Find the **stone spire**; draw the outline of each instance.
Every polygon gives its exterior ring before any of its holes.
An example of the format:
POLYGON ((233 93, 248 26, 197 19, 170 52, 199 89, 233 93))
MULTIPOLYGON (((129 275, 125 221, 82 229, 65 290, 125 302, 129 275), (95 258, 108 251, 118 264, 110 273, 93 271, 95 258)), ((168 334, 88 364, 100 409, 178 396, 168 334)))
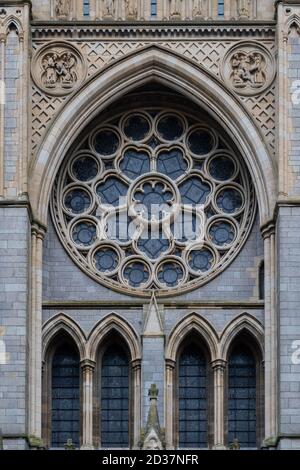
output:
POLYGON ((159 391, 156 386, 156 384, 152 384, 150 390, 149 388, 148 394, 150 401, 150 405, 146 427, 145 431, 145 435, 143 445, 143 450, 163 450, 163 443, 162 434, 159 421, 157 406, 157 399, 159 391))

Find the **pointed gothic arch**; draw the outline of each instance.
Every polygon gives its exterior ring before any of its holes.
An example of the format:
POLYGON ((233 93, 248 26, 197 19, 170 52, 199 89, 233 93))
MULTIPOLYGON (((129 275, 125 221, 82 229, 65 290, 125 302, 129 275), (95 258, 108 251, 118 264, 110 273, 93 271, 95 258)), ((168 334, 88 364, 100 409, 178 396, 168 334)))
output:
POLYGON ((155 81, 180 93, 203 108, 221 124, 236 144, 245 159, 256 188, 260 212, 260 220, 262 225, 272 218, 275 203, 276 187, 276 167, 268 151, 258 128, 243 104, 219 79, 199 65, 175 52, 167 50, 157 45, 151 45, 140 49, 108 65, 86 83, 67 101, 47 132, 30 167, 30 198, 35 217, 46 225, 50 193, 56 174, 65 155, 71 144, 82 130, 97 114, 129 92, 145 84, 155 81))

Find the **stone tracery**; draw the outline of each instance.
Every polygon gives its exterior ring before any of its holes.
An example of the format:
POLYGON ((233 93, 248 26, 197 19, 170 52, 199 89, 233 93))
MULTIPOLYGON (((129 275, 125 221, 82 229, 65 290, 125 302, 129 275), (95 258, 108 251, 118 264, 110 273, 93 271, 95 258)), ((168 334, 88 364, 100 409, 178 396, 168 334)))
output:
POLYGON ((148 295, 149 289, 156 289, 160 295, 166 295, 173 290, 190 289, 211 279, 231 261, 250 230, 255 210, 252 185, 249 181, 246 170, 235 153, 221 138, 218 132, 184 113, 156 108, 136 110, 109 120, 92 130, 63 166, 53 194, 52 211, 55 224, 62 241, 71 255, 93 278, 118 290, 134 292, 140 295, 148 295))

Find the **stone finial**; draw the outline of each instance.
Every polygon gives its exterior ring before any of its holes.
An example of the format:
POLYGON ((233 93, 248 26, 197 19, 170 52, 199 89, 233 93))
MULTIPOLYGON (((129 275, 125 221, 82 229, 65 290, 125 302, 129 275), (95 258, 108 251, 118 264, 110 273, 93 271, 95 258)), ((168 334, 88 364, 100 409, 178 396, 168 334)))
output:
POLYGON ((157 388, 156 384, 152 384, 148 392, 148 394, 150 401, 150 407, 149 409, 147 423, 144 436, 142 450, 163 450, 163 443, 162 434, 160 426, 157 408, 157 400, 159 391, 157 388))
POLYGON ((70 437, 68 440, 67 438, 67 441, 64 446, 65 450, 75 450, 75 445, 70 437))
POLYGON ((234 438, 232 443, 229 445, 229 449, 232 450, 240 450, 241 447, 239 443, 237 438, 234 438))

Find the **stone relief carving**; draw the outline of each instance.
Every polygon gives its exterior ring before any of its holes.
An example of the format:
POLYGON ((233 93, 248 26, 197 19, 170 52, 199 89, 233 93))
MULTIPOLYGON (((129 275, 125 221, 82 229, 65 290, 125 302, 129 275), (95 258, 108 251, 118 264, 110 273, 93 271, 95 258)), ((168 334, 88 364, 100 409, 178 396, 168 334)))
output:
POLYGON ((228 85, 241 95, 249 96, 260 93, 268 87, 273 81, 275 74, 274 60, 269 51, 257 43, 241 43, 229 51, 226 55, 223 62, 223 69, 221 70, 221 74, 228 85))
POLYGON ((170 0, 170 16, 173 17, 181 17, 181 12, 182 0, 170 0))
POLYGON ((104 18, 113 18, 115 15, 115 0, 105 0, 104 5, 104 18))
POLYGON ((238 14, 240 18, 250 18, 250 0, 239 0, 238 5, 238 14))
POLYGON ((60 18, 60 17, 64 18, 69 16, 70 12, 71 4, 71 0, 56 0, 55 11, 56 15, 60 18))
POLYGON ((59 96, 67 94, 71 92, 81 84, 86 75, 84 63, 84 59, 76 48, 67 44, 59 43, 54 44, 52 43, 39 51, 33 61, 32 75, 38 87, 42 89, 48 94, 59 96))
POLYGON ((137 19, 137 4, 136 0, 126 0, 126 19, 133 19, 133 20, 137 19))
POLYGON ((203 18, 203 0, 194 0, 193 9, 193 18, 203 18))

